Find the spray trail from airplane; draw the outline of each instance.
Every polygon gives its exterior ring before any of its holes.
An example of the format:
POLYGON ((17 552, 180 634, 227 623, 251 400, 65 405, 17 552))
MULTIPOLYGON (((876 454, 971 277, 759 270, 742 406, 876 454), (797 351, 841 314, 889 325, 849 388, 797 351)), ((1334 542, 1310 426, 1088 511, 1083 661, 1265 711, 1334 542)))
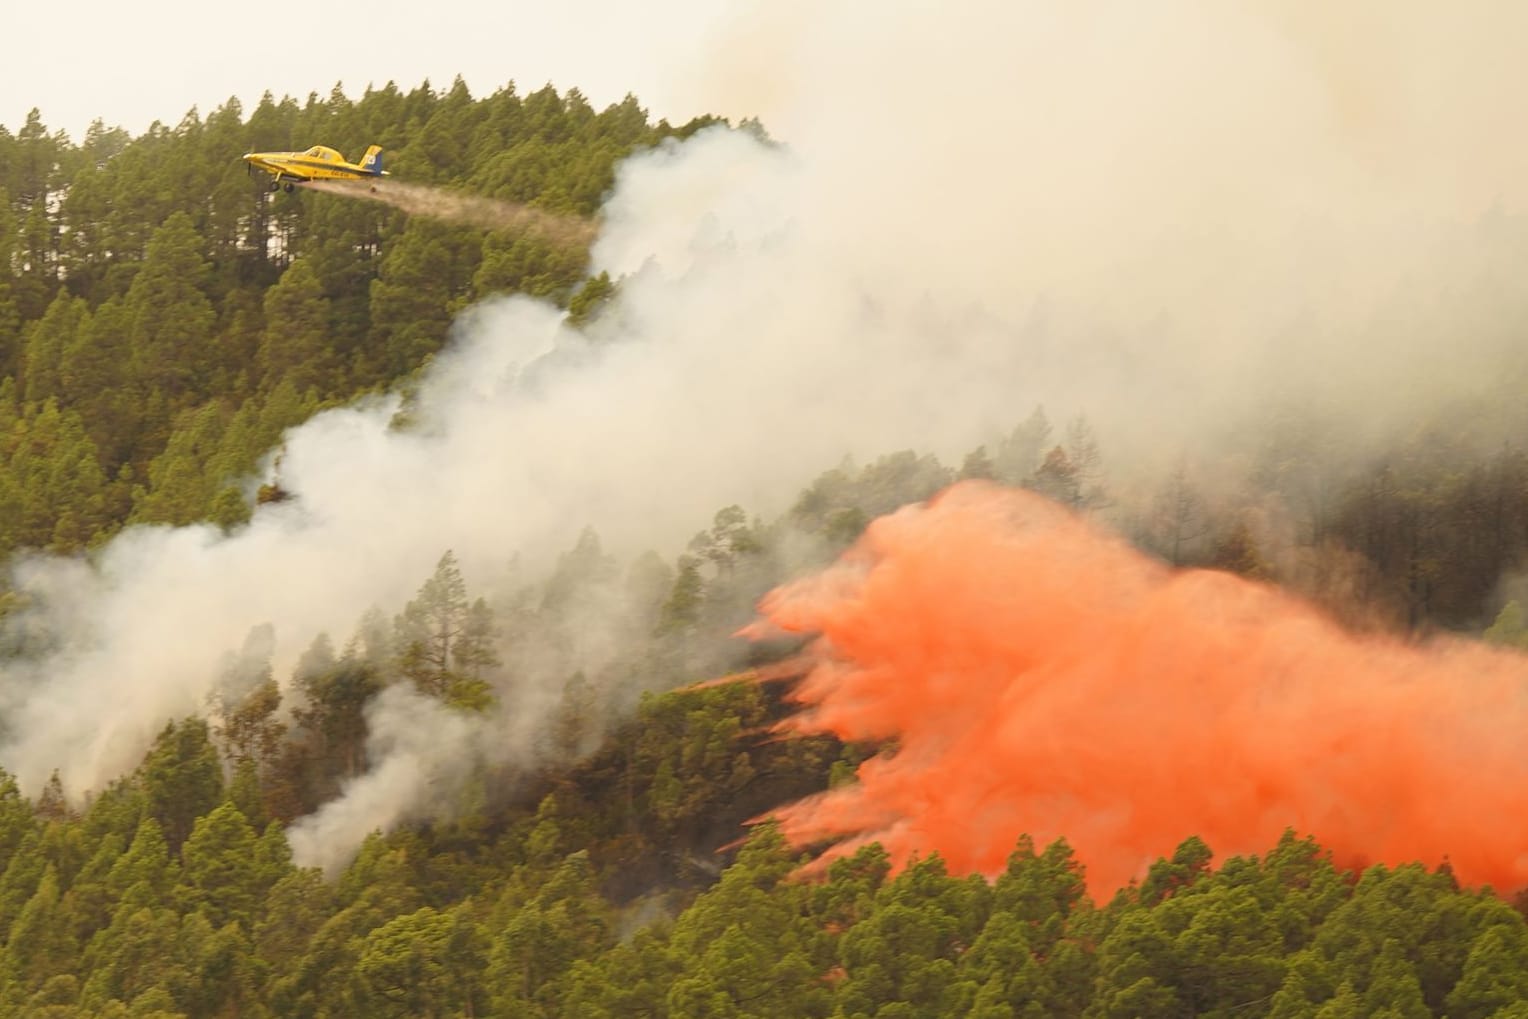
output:
POLYGON ((936 850, 960 872, 999 872, 1020 834, 1068 839, 1084 863, 1093 895, 1110 895, 1191 834, 1200 836, 1221 856, 1266 851, 1287 827, 1316 836, 1344 864, 1450 861, 1461 880, 1508 890, 1528 884, 1528 762, 1520 738, 1528 726, 1528 657, 1462 641, 1423 647, 1349 635, 1306 605, 1275 589, 1210 571, 1174 571, 1142 556, 1122 540, 1030 492, 967 481, 925 504, 878 519, 837 566, 768 595, 756 631, 816 632, 813 667, 794 692, 805 708, 786 725, 798 733, 830 732, 846 740, 894 741, 895 750, 865 761, 855 783, 785 807, 776 814, 796 844, 843 839, 829 857, 877 839, 900 861, 936 850))
POLYGON ((489 229, 534 232, 556 243, 571 246, 588 246, 597 233, 596 223, 574 216, 560 215, 513 202, 457 192, 434 186, 379 179, 375 182, 311 181, 301 185, 309 190, 383 203, 415 216, 426 216, 456 223, 489 229))

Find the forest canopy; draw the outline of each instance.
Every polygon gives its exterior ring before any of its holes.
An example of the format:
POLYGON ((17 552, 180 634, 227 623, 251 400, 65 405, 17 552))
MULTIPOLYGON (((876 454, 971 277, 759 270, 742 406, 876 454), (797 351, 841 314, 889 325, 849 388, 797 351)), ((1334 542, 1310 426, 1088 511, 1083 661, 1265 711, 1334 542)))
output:
MULTIPOLYGON (((1123 478, 1085 415, 1059 420, 1025 405, 956 463, 910 448, 821 471, 778 516, 722 505, 684 548, 619 557, 589 528, 541 575, 469 576, 448 546, 405 602, 371 609, 347 632, 323 633, 281 674, 260 621, 228 656, 202 711, 165 717, 137 767, 103 789, 69 789, 58 774, 38 790, 0 778, 0 1002, 27 1016, 495 1015, 770 1016, 1527 1015, 1528 931, 1518 909, 1488 889, 1461 888, 1446 863, 1363 866, 1294 831, 1259 855, 1219 859, 1193 833, 1106 902, 1091 900, 1071 846, 1020 839, 1001 874, 953 875, 936 853, 898 869, 872 844, 802 881, 806 855, 760 819, 776 806, 848 781, 888 745, 771 736, 790 709, 786 686, 695 682, 791 655, 798 643, 734 641, 765 591, 848 548, 874 519, 970 477, 1030 488, 1077 512, 1106 518, 1164 565, 1218 569, 1285 586, 1323 604, 1350 626, 1413 634, 1455 629, 1522 648, 1523 611, 1503 596, 1528 545, 1528 452, 1510 443, 1481 456, 1424 422, 1381 457, 1334 477, 1308 418, 1268 421, 1244 459, 1249 487, 1228 494, 1188 462, 1147 484, 1123 478), (522 719, 526 756, 478 761, 467 777, 426 775, 430 810, 333 852, 323 811, 378 763, 385 717, 453 723, 498 713, 522 719)), ((483 228, 310 193, 273 195, 236 157, 247 151, 380 143, 397 177, 579 220, 596 215, 625 156, 712 127, 763 134, 758 124, 651 122, 634 97, 597 112, 576 89, 471 96, 460 80, 448 88, 381 89, 223 106, 134 137, 97 123, 78 145, 33 117, 0 144, 0 559, 95 556, 127 527, 207 525, 226 535, 290 498, 272 471, 284 432, 325 410, 414 385, 446 346, 455 316, 492 295, 521 294, 547 302, 579 329, 618 299, 623 281, 591 273, 588 247, 514 228, 483 228)), ((30 663, 54 636, 4 630, 0 656, 30 663)), ((27 594, 4 590, 0 619, 25 615, 27 594)))

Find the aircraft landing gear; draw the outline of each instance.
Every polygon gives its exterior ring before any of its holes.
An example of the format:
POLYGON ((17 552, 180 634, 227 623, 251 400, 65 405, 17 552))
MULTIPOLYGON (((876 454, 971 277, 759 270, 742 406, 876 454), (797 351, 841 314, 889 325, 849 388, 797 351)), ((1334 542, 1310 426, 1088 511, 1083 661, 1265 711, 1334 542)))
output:
POLYGON ((289 194, 294 191, 294 184, 288 181, 284 186, 284 190, 289 194))

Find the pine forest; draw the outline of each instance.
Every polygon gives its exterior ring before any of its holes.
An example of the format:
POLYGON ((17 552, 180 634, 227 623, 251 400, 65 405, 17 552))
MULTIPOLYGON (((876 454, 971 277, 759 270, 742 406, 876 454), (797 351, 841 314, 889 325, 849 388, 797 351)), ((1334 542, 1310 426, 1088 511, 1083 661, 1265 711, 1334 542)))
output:
MULTIPOLYGON (((478 520, 449 501, 498 497, 424 491, 405 480, 392 489, 367 487, 364 451, 314 467, 320 421, 338 434, 381 413, 387 439, 444 457, 436 392, 459 380, 497 397, 454 353, 481 309, 518 308, 562 339, 511 384, 529 402, 600 358, 624 365, 617 385, 642 386, 641 338, 659 313, 639 295, 644 272, 594 271, 603 225, 635 214, 610 201, 624 160, 675 159, 694 141, 789 158, 766 123, 653 121, 635 97, 596 110, 576 88, 471 95, 462 81, 264 100, 249 110, 236 100, 137 136, 96 122, 80 142, 34 114, 0 135, 0 1014, 26 1017, 1528 1017, 1528 897, 1498 875, 1489 826, 1525 807, 1484 749, 1461 810, 1498 813, 1435 842, 1221 822, 1219 800, 1205 807, 1203 827, 1170 821, 1140 841, 1094 832, 1093 789, 1113 773, 1137 806, 1215 765, 1220 729, 1175 725, 1313 630, 1334 657, 1377 643, 1426 678, 1434 644, 1462 644, 1458 676, 1522 675, 1528 622, 1514 583, 1528 546, 1528 378, 1522 318, 1502 346, 1495 389, 1421 408, 1408 427, 1377 441, 1329 432, 1319 410, 1286 401, 1216 446, 1216 464, 1236 463, 1235 487, 1199 458, 1140 459, 1109 425, 1109 407, 1021 399, 966 448, 847 447, 774 504, 714 506, 648 539, 638 513, 614 529, 566 520, 562 547, 462 553, 478 520), (305 533, 302 515, 367 502, 379 526, 363 556, 393 565, 409 595, 354 590, 339 630, 327 627, 299 648, 258 613, 238 621, 244 639, 203 667, 160 648, 205 624, 200 602, 220 561, 170 574, 186 613, 80 601, 76 628, 58 607, 88 575, 130 591, 133 576, 170 569, 177 549, 213 550, 238 540, 269 562, 345 574, 356 559, 279 537, 305 533), (1059 733, 1061 718, 1085 726, 1116 716, 1097 704, 1042 717, 1025 744, 1052 748, 1044 763, 976 740, 991 712, 959 713, 956 686, 1016 697, 1013 678, 1041 659, 1001 614, 990 625, 971 620, 1045 590, 1057 607, 1055 639, 1154 655, 1118 726, 1093 742, 1059 733), (323 144, 385 151, 393 200, 355 200, 330 189, 273 190, 240 156, 323 144), (1224 677, 1153 648, 1211 616, 1233 620, 1224 677), (1008 818, 999 793, 1076 788, 1075 831, 1041 813, 1008 818), (914 705, 844 688, 823 694, 837 666, 928 690, 914 705), (943 527, 975 544, 984 527, 1054 528, 917 559, 921 535, 943 527), (439 540, 388 527, 388 501, 438 500, 439 540), (1117 565, 1107 584, 1042 572, 1046 551, 1117 565), (985 787, 980 822, 940 829, 954 787, 985 787), (952 769, 887 805, 924 751, 952 769), (79 732, 68 760, 49 761, 39 732, 79 732), (945 569, 963 553, 998 575, 970 581, 945 569), (877 610, 890 587, 927 568, 925 583, 877 610), (120 675, 98 695, 65 675, 120 675), (139 729, 86 720, 130 714, 139 729)), ((1383 710, 1340 704, 1320 713, 1352 719, 1314 764, 1321 790, 1348 790, 1332 762, 1369 737, 1401 740, 1383 710)), ((728 428, 748 411, 747 385, 725 406, 674 390, 672 440, 728 428)), ((600 430, 601 387, 543 469, 582 478, 577 443, 632 444, 600 430)), ((586 477, 591 504, 639 486, 660 502, 700 483, 687 475, 586 477)), ((306 592, 307 576, 290 571, 275 596, 317 619, 337 607, 306 592)), ((1416 770, 1437 769, 1417 817, 1449 801, 1454 771, 1419 757, 1416 770)), ((1243 804, 1298 784, 1285 770, 1230 793, 1243 804)), ((489 434, 471 474, 529 435, 489 434)), ((1087 690, 1092 676, 1056 649, 1046 667, 1087 690)), ((1480 227, 1521 251, 1528 225, 1510 218, 1480 227)), ((528 513, 534 492, 480 516, 528 513)), ((244 604, 205 593, 207 615, 244 604)))

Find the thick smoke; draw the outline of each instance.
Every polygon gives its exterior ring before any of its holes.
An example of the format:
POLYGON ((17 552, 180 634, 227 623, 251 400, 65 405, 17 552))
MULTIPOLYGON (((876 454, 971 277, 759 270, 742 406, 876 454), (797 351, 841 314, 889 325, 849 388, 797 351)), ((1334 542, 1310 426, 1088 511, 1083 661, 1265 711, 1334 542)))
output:
POLYGON ((1423 648, 1347 635, 1309 607, 1271 588, 1212 571, 1174 572, 1035 493, 964 481, 929 503, 878 519, 839 565, 768 595, 761 627, 817 634, 809 670, 795 693, 807 707, 786 725, 796 732, 829 732, 849 740, 890 741, 895 748, 862 764, 857 782, 781 810, 786 835, 802 843, 847 839, 825 858, 880 840, 897 863, 937 849, 958 872, 998 873, 1024 832, 1043 843, 1063 836, 1076 848, 1095 896, 1107 897, 1191 834, 1225 855, 1262 852, 1287 828, 1315 835, 1344 864, 1450 861, 1462 881, 1510 890, 1528 884, 1528 768, 1520 743, 1528 718, 1528 657, 1462 641, 1423 648))
MULTIPOLYGON (((294 499, 261 507, 243 530, 134 528, 86 563, 29 559, 14 578, 30 609, 9 622, 29 656, 0 665, 7 728, 0 761, 34 791, 54 768, 79 792, 134 767, 164 719, 203 709, 223 657, 269 623, 278 680, 319 632, 343 640, 370 605, 396 613, 449 547, 471 585, 494 586, 515 554, 533 576, 590 524, 620 558, 651 547, 669 556, 720 507, 736 503, 767 517, 782 510, 814 475, 842 460, 910 448, 955 458, 1045 405, 1055 421, 1087 413, 1112 466, 1149 469, 1219 435, 1261 401, 1297 397, 1321 404, 1344 441, 1374 446, 1424 414, 1496 381, 1525 315, 1518 275, 1528 150, 1520 133, 1528 65, 1517 58, 1528 12, 1506 1, 1461 10, 1413 0, 1310 13, 1302 2, 1175 0, 1154 4, 994 0, 924 8, 788 3, 755 6, 719 32, 714 61, 685 71, 729 113, 758 113, 780 145, 717 130, 628 159, 605 208, 591 268, 622 279, 618 298, 585 334, 567 329, 555 308, 523 300, 495 301, 466 313, 408 407, 411 428, 393 428, 398 398, 325 413, 287 435, 279 480, 294 499)), ((307 861, 342 859, 361 824, 388 825, 430 797, 379 743, 374 774, 350 790, 368 808, 336 807, 302 829, 307 861)), ((387 744, 439 768, 462 748, 511 760, 524 755, 539 715, 528 709, 498 738, 387 744)), ((516 703, 551 704, 530 675, 516 703)))
POLYGON ((400 683, 384 690, 367 708, 368 752, 377 762, 374 768, 347 784, 339 798, 324 805, 316 814, 298 820, 287 831, 294 859, 304 865, 319 866, 331 874, 348 862, 352 851, 373 831, 387 830, 413 811, 426 816, 449 809, 472 763, 492 756, 476 744, 487 735, 487 728, 470 716, 448 708, 400 683))

